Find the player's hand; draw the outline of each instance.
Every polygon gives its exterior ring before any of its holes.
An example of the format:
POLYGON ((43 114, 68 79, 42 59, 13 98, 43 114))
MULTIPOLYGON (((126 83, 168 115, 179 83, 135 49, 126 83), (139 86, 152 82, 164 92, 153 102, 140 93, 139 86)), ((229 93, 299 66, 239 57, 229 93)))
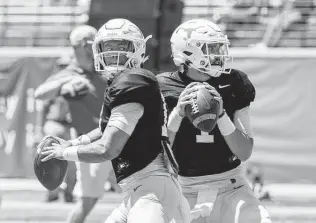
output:
MULTIPOLYGON (((40 153, 41 152, 40 149, 41 148, 43 147, 43 144, 45 140, 49 137, 51 137, 58 141, 60 145, 65 146, 63 147, 68 147, 72 146, 72 144, 70 140, 67 140, 69 141, 63 139, 56 136, 47 135, 49 136, 45 136, 42 140, 37 146, 37 153, 40 153)), ((53 144, 55 144, 54 142, 53 144)))
POLYGON ((62 86, 60 92, 61 95, 71 95, 69 96, 74 97, 76 96, 76 92, 72 84, 69 84, 69 82, 63 85, 62 86))
POLYGON ((198 85, 200 84, 196 82, 192 82, 183 90, 179 97, 178 102, 175 108, 178 114, 183 117, 185 116, 185 109, 186 105, 190 104, 193 97, 195 97, 196 94, 195 93, 198 89, 198 85))
POLYGON ((220 116, 223 112, 223 101, 221 96, 215 88, 209 84, 205 82, 203 82, 203 84, 205 87, 209 92, 209 93, 213 95, 214 99, 218 101, 219 103, 219 114, 220 116))
POLYGON ((88 79, 82 76, 73 76, 71 80, 64 84, 63 85, 61 88, 61 92, 59 92, 63 95, 67 95, 68 93, 71 97, 75 97, 77 95, 83 95, 89 92, 95 95, 95 88, 88 79))
POLYGON ((68 83, 71 84, 72 84, 76 92, 87 90, 88 91, 91 93, 94 93, 96 91, 95 87, 91 84, 90 80, 86 78, 83 76, 76 76, 68 83))
POLYGON ((37 152, 40 152, 39 149, 42 148, 45 141, 48 137, 54 138, 56 140, 61 144, 66 144, 64 143, 69 142, 65 140, 56 136, 55 136, 48 135, 44 137, 38 145, 37 148, 37 152))
POLYGON ((41 154, 41 155, 46 156, 40 161, 44 162, 54 158, 57 159, 64 160, 63 153, 67 146, 53 143, 52 146, 46 147, 42 149, 41 154))

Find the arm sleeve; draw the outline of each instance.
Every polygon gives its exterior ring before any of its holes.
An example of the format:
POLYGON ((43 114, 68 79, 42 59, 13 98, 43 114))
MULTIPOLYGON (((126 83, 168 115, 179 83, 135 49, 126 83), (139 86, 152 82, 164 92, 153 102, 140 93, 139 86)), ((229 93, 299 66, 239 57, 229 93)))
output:
POLYGON ((129 135, 131 135, 133 132, 138 122, 138 121, 142 116, 144 112, 144 108, 141 104, 137 103, 129 103, 121 105, 120 105, 112 109, 110 118, 108 122, 107 126, 113 126, 123 131, 129 135))
POLYGON ((252 128, 251 124, 249 110, 250 110, 248 106, 243 108, 239 110, 237 110, 234 114, 234 119, 233 121, 237 129, 248 135, 251 139, 253 136, 252 128))

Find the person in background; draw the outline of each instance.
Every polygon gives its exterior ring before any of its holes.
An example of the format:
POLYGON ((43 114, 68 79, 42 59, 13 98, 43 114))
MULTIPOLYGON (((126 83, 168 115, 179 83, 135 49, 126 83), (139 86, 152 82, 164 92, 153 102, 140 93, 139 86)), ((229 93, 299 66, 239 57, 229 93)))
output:
MULTIPOLYGON (((69 107, 67 101, 62 97, 60 96, 50 101, 46 101, 44 104, 44 114, 43 116, 45 120, 43 127, 43 135, 50 135, 59 137, 65 140, 71 140, 70 128, 71 130, 71 117, 69 111, 69 107)), ((74 162, 68 162, 68 167, 64 182, 61 187, 53 191, 49 191, 47 195, 46 201, 49 202, 54 201, 59 199, 59 192, 62 190, 64 194, 64 198, 65 202, 73 202, 73 190, 75 186, 76 182, 76 167, 74 162)))
POLYGON ((315 5, 314 0, 287 0, 289 1, 284 1, 279 13, 273 19, 269 20, 261 42, 254 45, 254 47, 259 47, 263 48, 270 47, 274 47, 278 46, 281 40, 285 35, 291 31, 297 30, 302 34, 301 41, 301 46, 303 47, 305 46, 304 37, 303 35, 307 35, 306 33, 308 22, 309 24, 309 19, 315 9, 315 5))
POLYGON ((247 181, 252 189, 256 198, 257 198, 261 201, 264 200, 269 201, 273 201, 274 203, 274 199, 273 197, 268 190, 265 183, 264 178, 264 173, 263 168, 260 164, 256 163, 249 163, 246 165, 245 172, 245 177, 247 181))
MULTIPOLYGON (((58 73, 50 77, 40 86, 35 90, 35 96, 37 99, 50 100, 59 96, 63 96, 68 102, 72 121, 72 125, 79 136, 89 132, 98 126, 103 97, 107 84, 94 69, 94 63, 92 49, 92 43, 96 33, 96 29, 90 26, 84 25, 75 28, 70 35, 70 42, 73 49, 73 57, 69 65, 58 73)), ((107 180, 113 165, 109 162, 97 164, 77 163, 77 181, 80 189, 79 194, 80 198, 72 212, 69 215, 67 221, 73 223, 82 223, 95 205, 98 200, 104 193, 104 185, 107 180)))

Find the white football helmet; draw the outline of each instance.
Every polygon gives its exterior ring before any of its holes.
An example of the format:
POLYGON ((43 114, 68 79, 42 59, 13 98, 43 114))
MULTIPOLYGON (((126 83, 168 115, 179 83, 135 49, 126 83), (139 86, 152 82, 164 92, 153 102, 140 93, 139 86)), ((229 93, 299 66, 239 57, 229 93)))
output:
POLYGON ((94 57, 95 70, 99 72, 103 75, 108 79, 113 78, 115 74, 119 72, 128 68, 136 67, 140 67, 149 57, 145 57, 146 45, 147 40, 152 36, 149 36, 145 39, 143 34, 139 28, 134 24, 128 20, 124 19, 112 19, 103 25, 98 31, 96 35, 92 46, 94 57))
POLYGON ((231 71, 225 71, 225 64, 227 60, 232 59, 228 54, 228 48, 230 43, 226 35, 224 35, 219 27, 212 22, 204 19, 194 19, 183 23, 173 32, 171 39, 171 46, 174 63, 178 66, 185 63, 187 66, 214 77, 218 76, 222 73, 228 73, 231 71))

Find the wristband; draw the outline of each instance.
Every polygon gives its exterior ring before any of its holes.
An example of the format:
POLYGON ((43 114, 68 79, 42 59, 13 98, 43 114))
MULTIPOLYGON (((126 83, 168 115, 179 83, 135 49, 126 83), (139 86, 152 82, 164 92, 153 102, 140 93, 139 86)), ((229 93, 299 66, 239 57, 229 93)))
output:
POLYGON ((179 115, 179 114, 175 109, 170 113, 167 125, 168 129, 173 132, 177 132, 181 124, 183 117, 179 115))
POLYGON ((217 124, 220 131, 223 136, 227 136, 233 133, 236 129, 235 125, 234 124, 229 117, 225 111, 224 114, 217 120, 217 124))
POLYGON ((219 119, 223 117, 225 115, 226 111, 224 108, 222 112, 218 117, 219 119))
POLYGON ((72 161, 79 161, 78 152, 78 150, 79 146, 73 146, 66 148, 63 153, 63 157, 65 160, 72 161))

